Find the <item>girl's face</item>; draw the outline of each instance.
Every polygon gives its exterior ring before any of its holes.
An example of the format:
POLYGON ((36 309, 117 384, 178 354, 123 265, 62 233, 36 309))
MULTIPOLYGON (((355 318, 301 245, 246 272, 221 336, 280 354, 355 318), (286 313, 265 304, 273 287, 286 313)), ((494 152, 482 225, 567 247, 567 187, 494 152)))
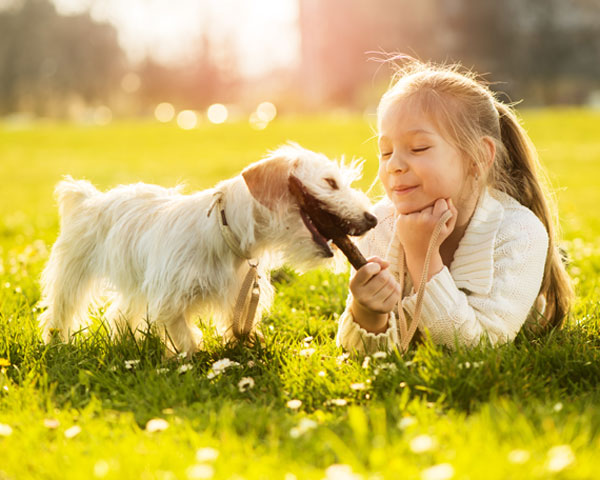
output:
POLYGON ((380 152, 379 177, 384 186, 386 192, 399 214, 407 214, 419 211, 434 204, 437 199, 452 199, 458 211, 465 200, 467 177, 464 166, 464 161, 459 151, 444 139, 439 129, 418 106, 418 102, 402 100, 394 102, 383 111, 380 120, 379 148, 380 152))

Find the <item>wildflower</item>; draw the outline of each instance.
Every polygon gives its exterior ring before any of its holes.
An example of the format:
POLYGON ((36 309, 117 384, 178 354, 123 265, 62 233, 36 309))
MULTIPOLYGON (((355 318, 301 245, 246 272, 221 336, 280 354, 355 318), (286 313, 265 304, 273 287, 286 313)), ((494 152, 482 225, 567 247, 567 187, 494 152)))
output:
POLYGON ((348 400, 339 398, 337 399, 331 399, 326 402, 326 404, 330 405, 339 406, 343 406, 347 405, 347 401, 348 400))
POLYGON ((406 416, 401 419, 398 423, 398 427, 403 430, 417 423, 417 421, 414 417, 408 416, 406 416))
POLYGON ((558 472, 563 470, 572 464, 575 460, 575 456, 570 446, 568 445, 560 445, 551 448, 548 452, 547 470, 551 472, 558 472))
POLYGON ((387 352, 383 351, 380 351, 373 353, 372 358, 375 359, 383 359, 387 357, 387 352))
POLYGON ((353 390, 364 390, 366 387, 364 383, 360 382, 361 383, 352 383, 349 387, 353 390))
POLYGON ((168 422, 165 420, 161 418, 153 418, 147 422, 146 427, 145 426, 146 431, 152 433, 166 430, 169 426, 168 422))
POLYGON ((326 376, 326 372, 324 370, 320 370, 318 373, 318 376, 322 378, 324 378, 326 376))
POLYGON ((206 462, 213 462, 217 459, 219 455, 219 451, 213 448, 209 447, 205 447, 197 450, 196 455, 196 460, 201 463, 206 462))
POLYGON ((94 471, 94 476, 98 478, 102 478, 106 476, 108 473, 110 469, 109 463, 101 459, 95 463, 93 471, 94 471))
POLYGON ((47 418, 43 420, 43 426, 49 429, 55 429, 59 427, 60 423, 57 419, 51 418, 47 418))
POLYGON ((186 471, 186 475, 190 480, 207 479, 214 477, 214 469, 211 465, 203 464, 196 464, 198 465, 193 465, 189 467, 186 471))
POLYGON ((433 449, 435 445, 435 439, 428 435, 422 434, 424 435, 419 435, 413 438, 410 442, 410 448, 412 452, 417 453, 424 453, 429 451, 433 449))
POLYGON ((253 388, 255 385, 253 378, 249 377, 243 377, 238 383, 238 388, 240 392, 244 392, 248 390, 253 388))
POLYGON ((526 450, 520 449, 517 449, 510 451, 507 458, 510 463, 517 464, 523 464, 527 462, 530 457, 530 453, 526 450))
POLYGON ((421 480, 448 480, 454 476, 454 469, 452 465, 447 463, 443 463, 441 464, 435 465, 426 469, 421 472, 421 480))
POLYGON ((309 357, 316 351, 315 348, 304 348, 299 351, 299 355, 306 357, 309 357))
POLYGON ((183 364, 178 367, 177 372, 180 373, 184 373, 188 371, 193 369, 193 365, 188 363, 189 364, 183 364))
POLYGON ((327 468, 325 472, 326 476, 324 480, 356 480, 360 478, 360 475, 354 473, 351 466, 344 464, 333 464, 327 468))
POLYGON ((302 405, 302 401, 298 399, 291 399, 293 400, 289 400, 286 404, 287 407, 293 410, 295 410, 299 409, 302 405))
POLYGON ((80 434, 82 430, 80 426, 76 425, 73 426, 64 431, 64 436, 68 439, 74 438, 76 436, 80 434))
POLYGON ((227 358, 223 358, 223 359, 217 361, 213 363, 212 367, 213 371, 218 374, 223 372, 224 371, 228 368, 241 365, 239 363, 231 360, 227 358))
POLYGON ((290 436, 293 438, 297 438, 303 435, 309 431, 317 427, 317 423, 313 420, 306 418, 302 418, 299 423, 298 426, 294 427, 290 430, 290 436))
POLYGON ((563 408, 563 405, 560 401, 553 406, 553 410, 556 412, 560 412, 563 408))
POLYGON ((247 365, 250 369, 251 368, 255 366, 255 362, 253 360, 249 360, 247 363, 247 365))
POLYGON ((314 337, 312 336, 308 336, 303 339, 303 343, 307 346, 313 341, 314 337))
POLYGON ((125 360, 125 368, 127 369, 131 369, 136 366, 140 363, 140 360, 138 359, 134 360, 125 360))
POLYGON ((369 366, 371 359, 371 357, 366 355, 362 363, 362 367, 363 369, 367 369, 369 366))
POLYGON ((161 367, 163 368, 157 368, 156 371, 159 374, 163 374, 168 372, 169 370, 169 368, 165 367, 161 367))
POLYGON ((0 367, 10 367, 11 365, 10 361, 8 359, 4 358, 0 358, 0 367))
POLYGON ((346 361, 350 356, 350 354, 346 352, 336 357, 336 362, 339 366, 340 365, 346 361))
POLYGON ((0 423, 0 437, 7 437, 11 435, 13 431, 12 427, 6 424, 4 424, 0 423))

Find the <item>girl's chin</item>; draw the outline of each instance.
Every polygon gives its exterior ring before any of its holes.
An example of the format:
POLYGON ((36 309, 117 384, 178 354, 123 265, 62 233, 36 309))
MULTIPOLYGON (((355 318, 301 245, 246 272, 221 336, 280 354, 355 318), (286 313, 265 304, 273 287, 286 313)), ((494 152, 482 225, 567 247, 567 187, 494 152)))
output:
POLYGON ((419 203, 398 202, 394 202, 395 210, 398 215, 403 214, 401 215, 406 215, 422 211, 423 210, 429 207, 433 204, 419 203))

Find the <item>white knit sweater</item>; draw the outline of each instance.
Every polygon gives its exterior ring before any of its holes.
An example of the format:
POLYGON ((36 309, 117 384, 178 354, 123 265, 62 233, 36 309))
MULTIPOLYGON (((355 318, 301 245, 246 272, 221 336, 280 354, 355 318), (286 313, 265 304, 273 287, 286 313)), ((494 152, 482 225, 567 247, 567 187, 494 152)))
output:
MULTIPOLYGON (((419 329, 423 332, 427 330, 433 341, 453 348, 457 344, 475 346, 484 335, 494 344, 513 340, 529 315, 543 313, 545 305, 543 296, 538 296, 542 280, 548 245, 548 233, 534 213, 503 192, 489 189, 483 193, 456 251, 449 269, 445 267, 428 281, 423 299, 419 329)), ((386 332, 378 334, 369 333, 355 322, 349 309, 352 299, 350 294, 345 311, 339 321, 337 343, 347 349, 367 353, 379 350, 389 350, 399 343, 396 318, 397 310, 390 315, 389 327, 386 332)), ((395 217, 393 204, 385 198, 374 207, 379 224, 359 241, 359 246, 365 257, 376 256, 385 258, 392 236, 395 217)), ((413 291, 410 276, 405 276, 405 295, 402 305, 409 322, 415 309, 416 295, 413 291)), ((397 258, 388 258, 393 266, 397 258)))

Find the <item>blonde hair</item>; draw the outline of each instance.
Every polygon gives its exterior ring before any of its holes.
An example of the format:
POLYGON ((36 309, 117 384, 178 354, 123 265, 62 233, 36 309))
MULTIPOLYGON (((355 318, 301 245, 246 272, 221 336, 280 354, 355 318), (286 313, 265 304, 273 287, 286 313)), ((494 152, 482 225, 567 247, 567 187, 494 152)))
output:
POLYGON ((460 65, 445 66, 432 64, 404 58, 404 62, 398 66, 391 86, 382 97, 378 109, 378 118, 392 104, 400 100, 416 101, 437 125, 445 136, 461 153, 466 162, 475 166, 477 171, 485 172, 486 159, 489 154, 481 138, 490 137, 496 145, 495 159, 486 177, 481 179, 481 189, 484 184, 506 193, 531 210, 545 226, 549 237, 548 251, 540 293, 546 297, 546 308, 543 316, 538 321, 527 323, 528 330, 540 333, 555 327, 561 327, 568 312, 573 298, 572 283, 565 269, 557 243, 558 224, 556 220, 556 206, 548 192, 547 183, 534 146, 512 107, 500 101, 484 82, 478 79, 471 71, 461 71, 460 65))

